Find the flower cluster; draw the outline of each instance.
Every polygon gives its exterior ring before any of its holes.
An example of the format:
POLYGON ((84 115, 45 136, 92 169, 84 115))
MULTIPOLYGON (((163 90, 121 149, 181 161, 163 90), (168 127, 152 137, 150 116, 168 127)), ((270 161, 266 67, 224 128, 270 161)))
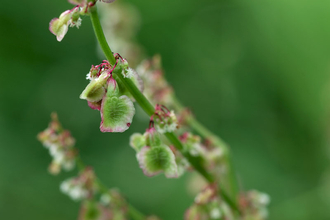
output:
POLYGON ((171 132, 175 131, 178 127, 179 126, 178 123, 176 116, 173 111, 168 110, 164 105, 161 105, 157 104, 156 106, 154 115, 150 119, 154 121, 156 130, 160 133, 164 133, 171 132))
POLYGON ((85 199, 89 199, 93 197, 97 190, 97 186, 95 184, 95 177, 96 179, 94 172, 91 168, 85 168, 79 175, 78 177, 71 178, 66 180, 61 184, 60 188, 63 193, 68 195, 69 197, 75 201, 80 201, 85 199))
MULTIPOLYGON (((76 5, 73 9, 64 11, 59 17, 60 18, 55 18, 51 20, 49 25, 49 29, 56 37, 59 42, 62 41, 67 32, 69 27, 75 27, 80 28, 82 19, 79 17, 87 14, 90 7, 94 6, 96 2, 96 0, 93 2, 85 0, 67 0, 72 4, 76 5)), ((110 3, 116 0, 102 0, 103 2, 110 3)))
POLYGON ((128 67, 128 62, 117 54, 116 55, 117 60, 115 65, 111 65, 108 61, 104 61, 99 65, 92 67, 86 77, 90 82, 81 94, 79 98, 87 100, 89 106, 93 109, 99 110, 101 114, 101 121, 100 130, 103 132, 123 132, 129 128, 132 122, 133 117, 135 113, 135 109, 129 93, 124 86, 120 85, 114 78, 112 74, 114 72, 121 74, 125 77, 130 77, 135 84, 142 90, 143 89, 143 85, 136 72, 128 67))
POLYGON ((48 149, 50 154, 53 158, 52 162, 49 167, 50 173, 54 174, 58 174, 62 168, 67 171, 72 170, 75 166, 75 159, 78 151, 74 148, 75 140, 71 135, 69 131, 63 129, 59 121, 56 113, 51 113, 52 120, 49 124, 48 128, 38 134, 38 140, 48 149))
POLYGON ((242 211, 243 217, 244 220, 263 220, 267 219, 268 215, 268 212, 267 207, 270 202, 270 198, 267 194, 259 192, 255 190, 252 190, 245 193, 242 193, 239 200, 240 200, 240 207, 242 211))
POLYGON ((196 197, 194 203, 186 212, 184 218, 186 220, 213 220, 211 219, 218 220, 223 219, 230 220, 234 220, 234 217, 230 209, 226 204, 221 198, 219 195, 217 188, 215 184, 207 186, 202 192, 200 192, 196 197))
POLYGON ((137 154, 136 156, 140 166, 146 176, 153 176, 158 174, 164 172, 165 176, 169 178, 178 178, 178 167, 176 163, 176 158, 170 147, 162 143, 161 139, 159 134, 154 127, 149 127, 143 135, 136 133, 131 136, 130 143, 131 147, 136 150, 137 154))

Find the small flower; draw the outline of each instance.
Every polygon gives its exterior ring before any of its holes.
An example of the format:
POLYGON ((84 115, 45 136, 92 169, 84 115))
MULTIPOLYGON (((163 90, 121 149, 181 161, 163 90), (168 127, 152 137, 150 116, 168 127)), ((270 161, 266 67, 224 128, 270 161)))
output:
POLYGON ((130 78, 132 78, 134 76, 135 72, 132 68, 128 68, 127 73, 126 71, 125 77, 130 78))
POLYGON ((53 159, 49 167, 49 172, 55 175, 59 173, 62 167, 66 171, 72 170, 75 166, 75 160, 77 152, 75 148, 74 149, 75 139, 71 135, 69 131, 63 129, 61 125, 58 120, 57 116, 54 112, 52 115, 52 120, 47 129, 42 132, 38 134, 38 138, 48 150, 53 159))
POLYGON ((88 80, 91 80, 98 77, 100 70, 99 71, 98 67, 95 67, 93 64, 89 72, 86 76, 87 81, 88 80))

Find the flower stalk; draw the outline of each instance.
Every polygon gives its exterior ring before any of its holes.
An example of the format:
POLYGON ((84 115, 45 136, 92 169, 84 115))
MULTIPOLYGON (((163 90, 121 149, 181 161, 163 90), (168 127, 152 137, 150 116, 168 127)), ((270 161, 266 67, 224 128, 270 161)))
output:
MULTIPOLYGON (((195 169, 198 172, 210 183, 214 183, 214 177, 209 173, 206 170, 202 165, 200 156, 193 156, 186 152, 185 152, 182 144, 175 134, 173 132, 169 132, 164 134, 168 139, 186 158, 189 162, 195 169)), ((155 113, 155 108, 148 100, 140 91, 131 79, 125 78, 122 74, 118 74, 114 73, 114 78, 125 86, 137 102, 148 115, 151 116, 155 113)), ((117 62, 106 40, 98 15, 97 8, 94 6, 90 8, 90 15, 94 31, 97 39, 106 57, 110 64, 114 65, 117 62)), ((236 174, 232 174, 232 192, 229 196, 224 190, 221 186, 220 190, 224 200, 235 210, 239 212, 237 204, 237 186, 236 182, 234 178, 236 174)), ((205 127, 197 126, 198 122, 191 119, 190 118, 190 122, 193 128, 197 130, 202 132, 203 136, 216 140, 215 136, 208 133, 206 129, 201 129, 205 127)), ((221 146, 226 146, 221 143, 220 147, 221 146)), ((228 150, 225 148, 227 153, 228 150)), ((233 173, 233 170, 230 171, 233 173)))

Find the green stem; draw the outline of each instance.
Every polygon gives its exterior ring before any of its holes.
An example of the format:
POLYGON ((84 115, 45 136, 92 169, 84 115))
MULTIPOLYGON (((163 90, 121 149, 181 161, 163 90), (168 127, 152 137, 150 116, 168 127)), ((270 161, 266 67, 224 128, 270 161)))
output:
POLYGON ((93 26, 94 31, 96 35, 98 41, 106 57, 110 63, 110 64, 114 65, 116 61, 116 60, 106 40, 99 18, 96 6, 90 8, 90 15, 93 26))
MULTIPOLYGON (((136 101, 149 116, 154 115, 155 109, 151 103, 147 99, 139 90, 131 79, 125 77, 120 73, 116 74, 116 78, 120 80, 120 81, 132 95, 136 101)), ((182 144, 173 132, 169 133, 164 134, 178 150, 186 157, 189 162, 209 183, 213 183, 214 179, 212 175, 208 173, 202 165, 201 157, 195 157, 191 155, 186 152, 184 152, 182 144)), ((114 56, 109 46, 106 41, 103 30, 100 23, 96 7, 92 7, 90 11, 91 19, 95 34, 100 45, 104 53, 110 64, 114 65, 116 61, 114 56)), ((234 210, 237 210, 236 203, 232 201, 230 197, 222 190, 222 193, 226 196, 222 196, 234 210)))

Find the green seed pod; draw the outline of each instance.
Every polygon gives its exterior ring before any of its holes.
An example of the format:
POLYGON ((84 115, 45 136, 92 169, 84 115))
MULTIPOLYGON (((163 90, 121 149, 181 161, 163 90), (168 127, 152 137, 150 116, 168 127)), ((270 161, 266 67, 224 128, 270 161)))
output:
POLYGON ((101 114, 102 122, 101 120, 100 130, 103 132, 123 132, 129 128, 132 122, 133 117, 135 113, 135 109, 133 104, 131 100, 126 96, 122 96, 118 97, 119 95, 119 91, 118 86, 115 80, 111 77, 109 80, 107 94, 103 97, 101 107, 101 114))
POLYGON ((167 178, 176 178, 178 177, 178 173, 177 166, 175 161, 175 157, 173 153, 170 148, 164 145, 159 145, 161 146, 157 146, 151 147, 147 146, 143 147, 137 155, 137 157, 139 164, 143 171, 145 175, 149 176, 153 176, 163 172, 167 178))
POLYGON ((138 152, 145 146, 146 146, 146 139, 145 135, 143 135, 139 133, 133 133, 135 134, 131 135, 130 140, 130 146, 138 152))

